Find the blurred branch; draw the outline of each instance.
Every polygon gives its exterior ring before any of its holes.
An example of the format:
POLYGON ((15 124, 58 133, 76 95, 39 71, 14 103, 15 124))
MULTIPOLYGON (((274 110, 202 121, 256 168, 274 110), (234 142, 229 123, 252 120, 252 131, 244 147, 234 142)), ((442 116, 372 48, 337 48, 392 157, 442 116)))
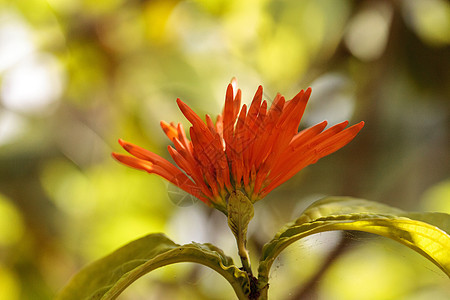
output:
POLYGON ((341 255, 345 253, 351 243, 346 233, 345 233, 342 239, 329 255, 322 265, 312 277, 304 284, 299 287, 296 292, 294 292, 290 299, 292 300, 303 299, 317 299, 314 296, 318 287, 318 284, 329 268, 341 255))

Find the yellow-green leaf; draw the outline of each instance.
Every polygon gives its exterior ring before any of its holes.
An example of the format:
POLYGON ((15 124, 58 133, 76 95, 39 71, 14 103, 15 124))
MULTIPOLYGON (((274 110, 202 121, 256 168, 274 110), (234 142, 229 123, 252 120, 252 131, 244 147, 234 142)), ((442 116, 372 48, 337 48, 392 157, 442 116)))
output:
POLYGON ((231 258, 227 256, 218 248, 210 244, 199 244, 195 243, 183 245, 178 245, 162 234, 151 234, 134 241, 120 248, 111 254, 87 266, 74 276, 67 286, 61 292, 57 298, 62 300, 77 299, 114 299, 128 286, 142 276, 153 270, 166 265, 182 262, 196 262, 211 268, 219 273, 231 284, 239 299, 246 299, 249 292, 249 280, 247 274, 236 267, 231 258))
POLYGON ((361 199, 332 197, 322 200, 312 205, 294 222, 285 226, 272 240, 264 246, 260 262, 259 271, 260 283, 262 287, 267 281, 271 265, 281 251, 294 242, 304 237, 317 233, 335 230, 351 230, 368 232, 387 237, 402 243, 426 257, 440 268, 450 277, 450 236, 448 232, 448 225, 450 221, 450 215, 441 213, 406 213, 398 209, 382 204, 361 199), (439 229, 436 225, 444 227, 439 229), (419 220, 413 220, 414 216, 419 220))

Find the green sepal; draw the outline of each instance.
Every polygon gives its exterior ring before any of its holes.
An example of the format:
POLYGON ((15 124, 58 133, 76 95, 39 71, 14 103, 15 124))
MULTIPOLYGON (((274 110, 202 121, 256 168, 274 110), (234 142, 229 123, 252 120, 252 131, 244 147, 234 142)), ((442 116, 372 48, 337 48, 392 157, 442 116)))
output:
POLYGON ((228 225, 236 239, 238 249, 238 253, 241 259, 242 265, 243 263, 243 268, 248 274, 252 274, 249 255, 246 247, 248 226, 250 222, 254 215, 254 210, 252 202, 240 191, 238 190, 231 193, 231 194, 228 200, 228 204, 227 208, 228 212, 228 225))
POLYGON ((330 197, 319 201, 308 207, 298 219, 287 225, 268 243, 264 245, 259 267, 259 288, 263 288, 267 283, 270 270, 272 264, 281 251, 291 244, 300 239, 316 233, 335 230, 352 230, 372 233, 390 238, 404 244, 424 256, 435 264, 450 277, 450 237, 449 233, 450 215, 442 213, 407 213, 396 208, 392 208, 384 204, 365 200, 346 197, 330 197))
POLYGON ((115 299, 126 288, 140 277, 153 270, 166 265, 182 262, 194 262, 207 266, 221 274, 232 286, 239 299, 245 299, 250 292, 249 281, 247 274, 236 267, 231 258, 225 255, 223 251, 213 245, 193 243, 184 245, 179 245, 170 240, 163 234, 151 234, 132 242, 122 247, 105 257, 88 265, 75 275, 64 289, 60 293, 57 298, 62 300, 77 299, 115 299))
POLYGON ((246 240, 248 225, 254 215, 254 210, 252 202, 240 191, 234 191, 230 196, 228 200, 228 224, 237 241, 239 241, 245 244, 246 240))

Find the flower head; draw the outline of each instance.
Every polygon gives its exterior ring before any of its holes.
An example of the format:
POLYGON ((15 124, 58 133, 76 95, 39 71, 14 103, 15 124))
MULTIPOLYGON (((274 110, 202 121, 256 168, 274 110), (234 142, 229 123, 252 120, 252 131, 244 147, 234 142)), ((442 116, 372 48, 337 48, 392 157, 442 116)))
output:
POLYGON ((280 93, 275 98, 269 109, 267 101, 263 100, 263 88, 259 86, 250 106, 241 105, 241 90, 236 88, 236 82, 234 78, 227 88, 223 113, 218 115, 215 123, 208 114, 205 122, 188 106, 178 98, 177 101, 179 108, 192 125, 189 131, 191 140, 188 139, 181 124, 161 122, 161 127, 175 146, 168 146, 168 150, 177 167, 165 159, 145 149, 119 139, 121 146, 133 156, 112 153, 114 157, 125 165, 159 175, 207 204, 227 213, 227 199, 234 190, 241 190, 253 203, 263 198, 276 187, 289 179, 303 168, 336 151, 351 141, 364 125, 364 121, 347 128, 348 120, 324 130, 327 125, 326 121, 298 132, 298 127, 311 92, 311 88, 301 91, 288 102, 280 93))

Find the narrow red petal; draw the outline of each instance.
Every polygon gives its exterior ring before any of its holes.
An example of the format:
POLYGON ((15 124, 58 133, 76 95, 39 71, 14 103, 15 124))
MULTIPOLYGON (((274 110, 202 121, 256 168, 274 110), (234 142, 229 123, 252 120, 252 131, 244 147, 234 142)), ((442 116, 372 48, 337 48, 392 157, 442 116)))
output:
POLYGON ((192 144, 190 140, 187 137, 183 127, 181 123, 178 123, 177 128, 178 135, 178 139, 183 146, 190 152, 192 153, 192 144))
POLYGON ((186 118, 190 121, 193 126, 206 127, 205 123, 202 120, 192 109, 181 100, 178 97, 177 102, 177 103, 180 109, 186 118))
POLYGON ((233 88, 231 84, 229 84, 227 88, 223 116, 223 137, 225 141, 226 144, 230 143, 232 139, 234 130, 234 123, 235 119, 233 116, 234 114, 233 109, 234 111, 233 102, 233 88))
POLYGON ((216 125, 215 123, 216 129, 217 133, 218 132, 222 139, 223 139, 223 119, 222 115, 219 114, 216 119, 216 125))
MULTIPOLYGON (((292 177, 303 168, 318 161, 319 159, 328 155, 340 149, 350 142, 364 126, 364 122, 361 122, 342 131, 342 130, 330 136, 326 139, 319 142, 321 143, 316 144, 312 147, 307 147, 308 151, 303 151, 295 160, 291 160, 289 166, 285 161, 284 168, 277 167, 278 170, 270 174, 271 183, 264 189, 263 193, 267 194, 269 192, 274 188, 292 177)), ((333 126, 339 129, 340 126, 333 126)), ((337 125, 345 124, 345 122, 337 125)))
MULTIPOLYGON (((296 162, 298 162, 300 158, 304 157, 308 154, 311 149, 313 149, 323 141, 335 135, 343 130, 348 124, 348 120, 343 122, 335 125, 326 130, 321 133, 314 136, 309 139, 299 139, 294 143, 290 144, 285 153, 281 157, 281 158, 274 167, 271 172, 271 178, 273 179, 279 176, 282 176, 292 168, 296 167, 296 162)), ((311 129, 317 130, 324 126, 324 121, 310 128, 311 129)))
POLYGON ((178 136, 177 130, 176 127, 175 127, 168 123, 164 121, 161 121, 160 124, 161 127, 167 136, 171 141, 176 137, 178 136))
POLYGON ((207 113, 205 116, 206 123, 211 133, 216 133, 216 130, 213 122, 211 118, 207 113))
POLYGON ((179 172, 173 173, 169 172, 165 169, 159 166, 155 165, 148 161, 143 160, 138 158, 120 154, 116 153, 112 153, 112 156, 120 162, 130 167, 146 171, 149 173, 154 173, 162 177, 167 180, 206 203, 210 203, 202 194, 199 188, 183 173, 177 169, 179 172))
POLYGON ((263 134, 259 137, 260 141, 260 147, 254 147, 254 151, 251 156, 253 161, 252 165, 260 165, 267 157, 271 151, 277 138, 280 130, 275 127, 282 113, 285 102, 285 98, 278 93, 268 112, 267 117, 266 125, 263 134))
POLYGON ((241 99, 242 93, 240 89, 238 89, 235 98, 234 96, 233 105, 233 119, 235 119, 239 113, 240 108, 241 104, 241 99))
POLYGON ((178 170, 175 166, 168 161, 156 154, 150 151, 138 146, 120 139, 119 138, 119 143, 126 151, 140 159, 145 160, 146 160, 152 163, 152 164, 159 165, 170 171, 175 172, 178 170))
POLYGON ((203 180, 203 177, 198 169, 196 164, 193 164, 180 153, 176 150, 174 149, 170 146, 168 146, 168 151, 172 157, 179 167, 183 169, 189 176, 191 176, 194 181, 204 194, 208 197, 212 197, 212 195, 210 191, 206 185, 203 180))
POLYGON ((248 112, 248 116, 246 124, 246 127, 252 130, 256 121, 258 113, 260 109, 262 100, 263 93, 263 89, 262 86, 259 86, 255 94, 251 104, 248 112))
POLYGON ((123 164, 133 168, 149 172, 149 173, 153 173, 153 167, 152 169, 153 164, 151 162, 147 161, 134 157, 113 152, 112 155, 116 160, 123 164))
POLYGON ((234 151, 229 151, 230 157, 229 155, 228 160, 232 166, 231 171, 232 169, 233 178, 240 186, 240 182, 242 175, 242 164, 244 147, 247 147, 248 141, 246 140, 247 138, 245 125, 246 117, 247 106, 244 104, 242 108, 237 122, 235 131, 235 135, 233 139, 232 150, 234 151))
POLYGON ((327 121, 323 121, 323 122, 317 124, 313 126, 303 130, 294 136, 289 145, 290 149, 291 147, 291 151, 293 150, 300 145, 301 145, 309 140, 310 140, 319 134, 323 131, 327 125, 327 121))
POLYGON ((364 126, 364 121, 354 125, 339 133, 324 141, 318 145, 316 151, 316 155, 322 157, 330 154, 334 152, 348 144, 358 133, 364 126))

